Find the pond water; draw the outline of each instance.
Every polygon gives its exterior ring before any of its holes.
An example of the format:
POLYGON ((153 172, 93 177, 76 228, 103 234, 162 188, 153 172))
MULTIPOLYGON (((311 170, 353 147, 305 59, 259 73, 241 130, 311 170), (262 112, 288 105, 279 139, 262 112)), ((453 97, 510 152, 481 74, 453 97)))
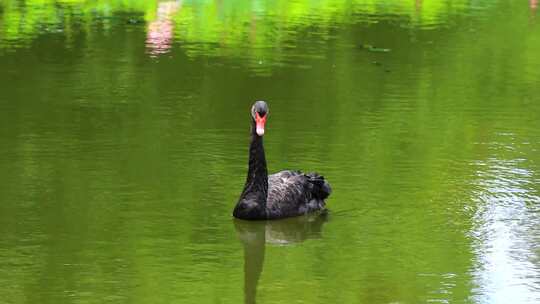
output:
POLYGON ((424 1, 420 0, 282 1, 17 1, 0 1, 0 291, 2 303, 540 303, 540 19, 537 0, 503 1, 424 1), (270 172, 292 169, 320 172, 328 179, 334 191, 327 202, 330 212, 326 217, 306 217, 266 223, 233 220, 231 214, 246 178, 249 136, 249 107, 261 98, 271 106, 264 143, 270 172))

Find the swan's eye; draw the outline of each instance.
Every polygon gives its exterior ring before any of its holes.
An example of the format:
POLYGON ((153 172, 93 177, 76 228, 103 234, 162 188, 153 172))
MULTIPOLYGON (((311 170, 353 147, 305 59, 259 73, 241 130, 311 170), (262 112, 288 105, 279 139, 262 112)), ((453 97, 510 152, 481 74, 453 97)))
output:
POLYGON ((251 110, 251 114, 254 118, 256 116, 256 112, 255 107, 252 107, 251 110))

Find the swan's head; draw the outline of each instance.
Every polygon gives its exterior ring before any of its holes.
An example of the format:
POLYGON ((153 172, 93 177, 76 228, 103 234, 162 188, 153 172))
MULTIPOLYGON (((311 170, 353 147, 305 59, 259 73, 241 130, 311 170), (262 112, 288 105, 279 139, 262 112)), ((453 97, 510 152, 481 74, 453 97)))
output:
POLYGON ((265 101, 256 101, 253 106, 252 105, 251 112, 252 118, 256 124, 256 132, 258 136, 263 136, 265 131, 265 126, 266 120, 268 116, 269 111, 268 106, 265 101))

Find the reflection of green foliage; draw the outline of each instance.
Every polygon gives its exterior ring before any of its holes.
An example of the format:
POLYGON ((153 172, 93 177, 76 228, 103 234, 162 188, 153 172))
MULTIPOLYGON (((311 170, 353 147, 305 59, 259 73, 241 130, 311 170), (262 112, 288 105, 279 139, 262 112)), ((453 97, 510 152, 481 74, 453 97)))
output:
MULTIPOLYGON (((466 8, 468 0, 453 1, 451 6, 443 1, 421 1, 421 8, 414 0, 400 1, 386 1, 366 0, 344 1, 325 0, 323 1, 224 1, 219 4, 211 1, 179 1, 180 8, 173 18, 177 24, 176 36, 183 41, 192 42, 222 43, 226 45, 245 48, 247 43, 248 47, 254 49, 261 47, 281 45, 287 41, 288 34, 275 33, 276 23, 283 28, 298 26, 320 26, 328 28, 334 22, 345 22, 353 14, 382 14, 403 15, 416 24, 430 24, 444 19, 446 15, 455 10, 466 8), (271 22, 266 20, 266 15, 272 15, 271 22)), ((29 0, 24 2, 13 0, 5 0, 0 3, 0 38, 5 41, 18 40, 18 45, 27 43, 39 33, 53 32, 58 29, 69 31, 66 27, 71 21, 82 22, 83 26, 88 26, 97 19, 104 20, 112 18, 119 12, 130 12, 144 15, 147 21, 154 20, 159 2, 154 0, 133 0, 93 1, 71 0, 56 1, 48 0, 29 0)))
MULTIPOLYGON (((315 1, 255 1, 237 0, 235 1, 177 1, 178 8, 167 17, 172 19, 175 42, 186 45, 185 52, 192 57, 200 55, 213 56, 240 57, 246 59, 245 63, 261 74, 267 73, 272 66, 282 65, 286 50, 297 48, 295 41, 300 37, 310 33, 317 33, 308 38, 324 43, 332 37, 331 31, 335 24, 341 24, 360 19, 367 24, 375 24, 387 18, 400 18, 403 27, 435 27, 445 22, 447 18, 456 12, 468 9, 468 0, 451 1, 451 5, 444 1, 395 0, 391 1, 364 0, 342 1, 331 0, 315 1)), ((26 1, 24 5, 19 5, 20 1, 8 0, 0 4, 3 9, 0 18, 0 50, 19 47, 27 45, 39 35, 50 33, 64 35, 69 43, 77 32, 83 29, 88 35, 86 39, 90 39, 93 31, 90 27, 98 25, 102 30, 107 32, 116 25, 128 22, 130 18, 141 18, 147 24, 158 19, 157 10, 162 2, 154 0, 130 0, 96 1, 66 0, 62 1, 42 0, 26 1)), ((321 56, 323 50, 316 48, 305 51, 313 56, 321 56)))
POLYGON ((10 0, 0 2, 1 11, 0 20, 0 39, 6 41, 16 40, 18 44, 24 44, 28 42, 39 34, 62 31, 70 31, 69 26, 71 22, 78 22, 83 23, 83 27, 88 26, 93 22, 95 18, 102 19, 111 18, 115 13, 122 12, 131 12, 136 13, 151 12, 155 5, 155 1, 134 0, 126 1, 116 0, 118 1, 92 1, 70 0, 57 1, 43 0, 26 0, 22 5, 22 1, 10 0))
MULTIPOLYGON (((404 1, 377 1, 373 0, 339 1, 326 0, 314 2, 310 1, 233 1, 218 7, 210 2, 201 4, 197 2, 193 4, 184 4, 184 8, 175 18, 180 29, 179 38, 188 41, 219 42, 238 44, 248 42, 250 46, 260 47, 271 46, 287 40, 287 34, 275 33, 276 26, 285 29, 298 26, 304 27, 315 26, 328 28, 334 23, 347 22, 353 14, 376 15, 393 15, 406 17, 417 25, 428 24, 444 21, 446 15, 453 12, 453 10, 466 8, 468 1, 453 1, 453 6, 445 5, 445 1, 423 1, 419 7, 414 0, 404 1), (272 22, 267 22, 265 16, 270 14, 272 22)), ((375 19, 366 18, 366 22, 376 22, 375 19)))

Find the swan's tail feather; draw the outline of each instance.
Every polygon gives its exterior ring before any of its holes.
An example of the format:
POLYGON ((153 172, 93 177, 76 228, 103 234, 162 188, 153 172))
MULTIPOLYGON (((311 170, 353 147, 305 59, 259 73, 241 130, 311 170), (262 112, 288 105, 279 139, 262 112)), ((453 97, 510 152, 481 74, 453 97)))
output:
POLYGON ((332 191, 329 183, 325 180, 324 176, 322 176, 317 173, 308 173, 306 175, 313 186, 313 188, 312 192, 314 196, 315 197, 321 199, 325 199, 330 195, 332 191))

